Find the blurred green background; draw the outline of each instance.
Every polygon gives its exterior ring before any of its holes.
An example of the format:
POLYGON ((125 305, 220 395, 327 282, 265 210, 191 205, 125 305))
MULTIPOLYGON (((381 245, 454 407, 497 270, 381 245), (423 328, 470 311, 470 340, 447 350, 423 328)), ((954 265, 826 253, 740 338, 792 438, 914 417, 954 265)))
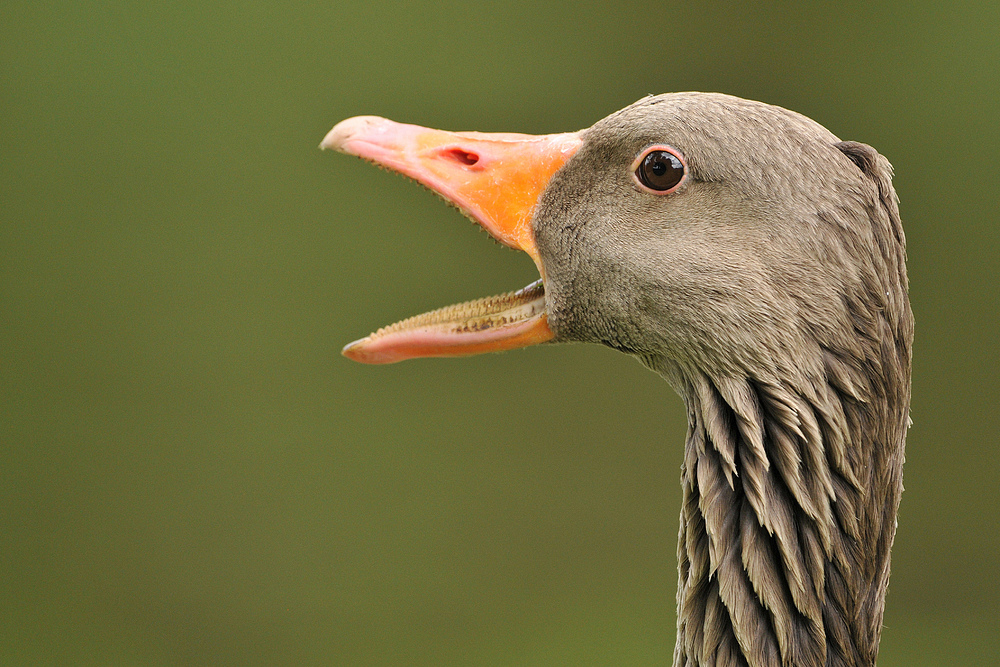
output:
POLYGON ((596 346, 544 346, 501 355, 367 367, 340 358, 341 345, 395 319, 445 304, 520 287, 537 277, 528 256, 501 249, 429 192, 349 158, 319 152, 316 145, 336 120, 368 113, 441 128, 542 133, 580 129, 648 93, 684 90, 721 91, 786 106, 818 120, 843 138, 872 143, 893 162, 909 247, 912 304, 916 315, 913 416, 880 666, 1000 664, 998 286, 997 157, 1000 152, 1000 3, 727 4, 686 3, 242 2, 121 3, 5 1, 0 50, 0 664, 18 665, 667 665, 673 649, 678 483, 685 424, 680 401, 662 381, 625 356, 596 346))

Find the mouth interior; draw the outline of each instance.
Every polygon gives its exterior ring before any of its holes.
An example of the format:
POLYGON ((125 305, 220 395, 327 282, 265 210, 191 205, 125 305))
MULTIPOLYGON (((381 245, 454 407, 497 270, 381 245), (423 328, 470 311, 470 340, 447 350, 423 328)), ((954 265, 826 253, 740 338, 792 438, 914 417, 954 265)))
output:
MULTIPOLYGON (((535 320, 546 313, 544 280, 540 278, 521 289, 493 296, 484 297, 443 307, 404 319, 378 329, 364 338, 347 345, 345 353, 361 345, 372 346, 381 342, 387 343, 412 333, 466 337, 470 334, 499 334, 526 322, 535 320)), ((379 168, 399 175, 432 193, 487 233, 494 242, 503 245, 475 215, 441 192, 401 171, 388 167, 374 159, 360 158, 379 168)), ((479 156, 473 152, 455 148, 442 153, 447 157, 467 165, 475 165, 479 160, 479 156)))
POLYGON ((451 305, 411 317, 379 329, 368 337, 369 342, 392 335, 415 331, 435 331, 448 334, 464 334, 477 333, 516 325, 536 317, 545 312, 545 293, 543 281, 540 279, 519 290, 451 305))

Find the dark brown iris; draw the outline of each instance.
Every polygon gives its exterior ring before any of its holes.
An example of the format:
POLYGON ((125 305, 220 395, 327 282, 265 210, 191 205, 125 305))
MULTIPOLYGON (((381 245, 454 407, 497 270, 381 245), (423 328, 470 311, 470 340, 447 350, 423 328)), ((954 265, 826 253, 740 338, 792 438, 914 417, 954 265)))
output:
POLYGON ((678 156, 668 150, 656 149, 650 151, 641 161, 636 171, 636 175, 641 184, 654 191, 659 192, 667 191, 678 185, 685 174, 685 165, 678 156))

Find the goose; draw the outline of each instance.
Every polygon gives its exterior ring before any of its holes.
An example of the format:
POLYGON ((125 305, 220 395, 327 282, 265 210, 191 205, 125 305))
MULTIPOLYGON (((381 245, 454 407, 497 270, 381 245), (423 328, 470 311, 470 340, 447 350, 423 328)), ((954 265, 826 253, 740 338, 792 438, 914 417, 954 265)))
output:
POLYGON ((904 236, 889 162, 867 144, 842 140, 809 118, 784 108, 721 94, 690 92, 646 97, 579 132, 544 135, 439 131, 366 115, 341 121, 320 144, 410 177, 443 197, 505 245, 525 251, 534 261, 541 278, 525 288, 411 317, 347 345, 342 354, 361 363, 389 363, 411 358, 476 354, 548 342, 593 342, 630 354, 666 380, 684 400, 687 417, 678 548, 676 667, 866 667, 876 664, 902 480, 905 435, 908 430, 913 319, 908 299, 904 236))

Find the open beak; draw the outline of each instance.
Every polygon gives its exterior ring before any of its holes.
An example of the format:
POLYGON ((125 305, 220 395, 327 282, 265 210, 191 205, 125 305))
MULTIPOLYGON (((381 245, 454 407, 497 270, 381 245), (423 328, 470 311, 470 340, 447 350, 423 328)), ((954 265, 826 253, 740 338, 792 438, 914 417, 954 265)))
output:
POLYGON ((531 222, 539 197, 556 171, 577 151, 581 143, 578 133, 535 136, 503 133, 449 132, 398 123, 379 117, 359 116, 340 122, 326 136, 319 146, 360 157, 410 177, 433 190, 487 230, 499 243, 523 250, 532 257, 543 279, 518 291, 443 308, 398 322, 346 346, 342 354, 358 362, 380 364, 422 357, 460 356, 513 349, 551 340, 553 334, 547 323, 544 287, 544 270, 534 241, 531 222))

